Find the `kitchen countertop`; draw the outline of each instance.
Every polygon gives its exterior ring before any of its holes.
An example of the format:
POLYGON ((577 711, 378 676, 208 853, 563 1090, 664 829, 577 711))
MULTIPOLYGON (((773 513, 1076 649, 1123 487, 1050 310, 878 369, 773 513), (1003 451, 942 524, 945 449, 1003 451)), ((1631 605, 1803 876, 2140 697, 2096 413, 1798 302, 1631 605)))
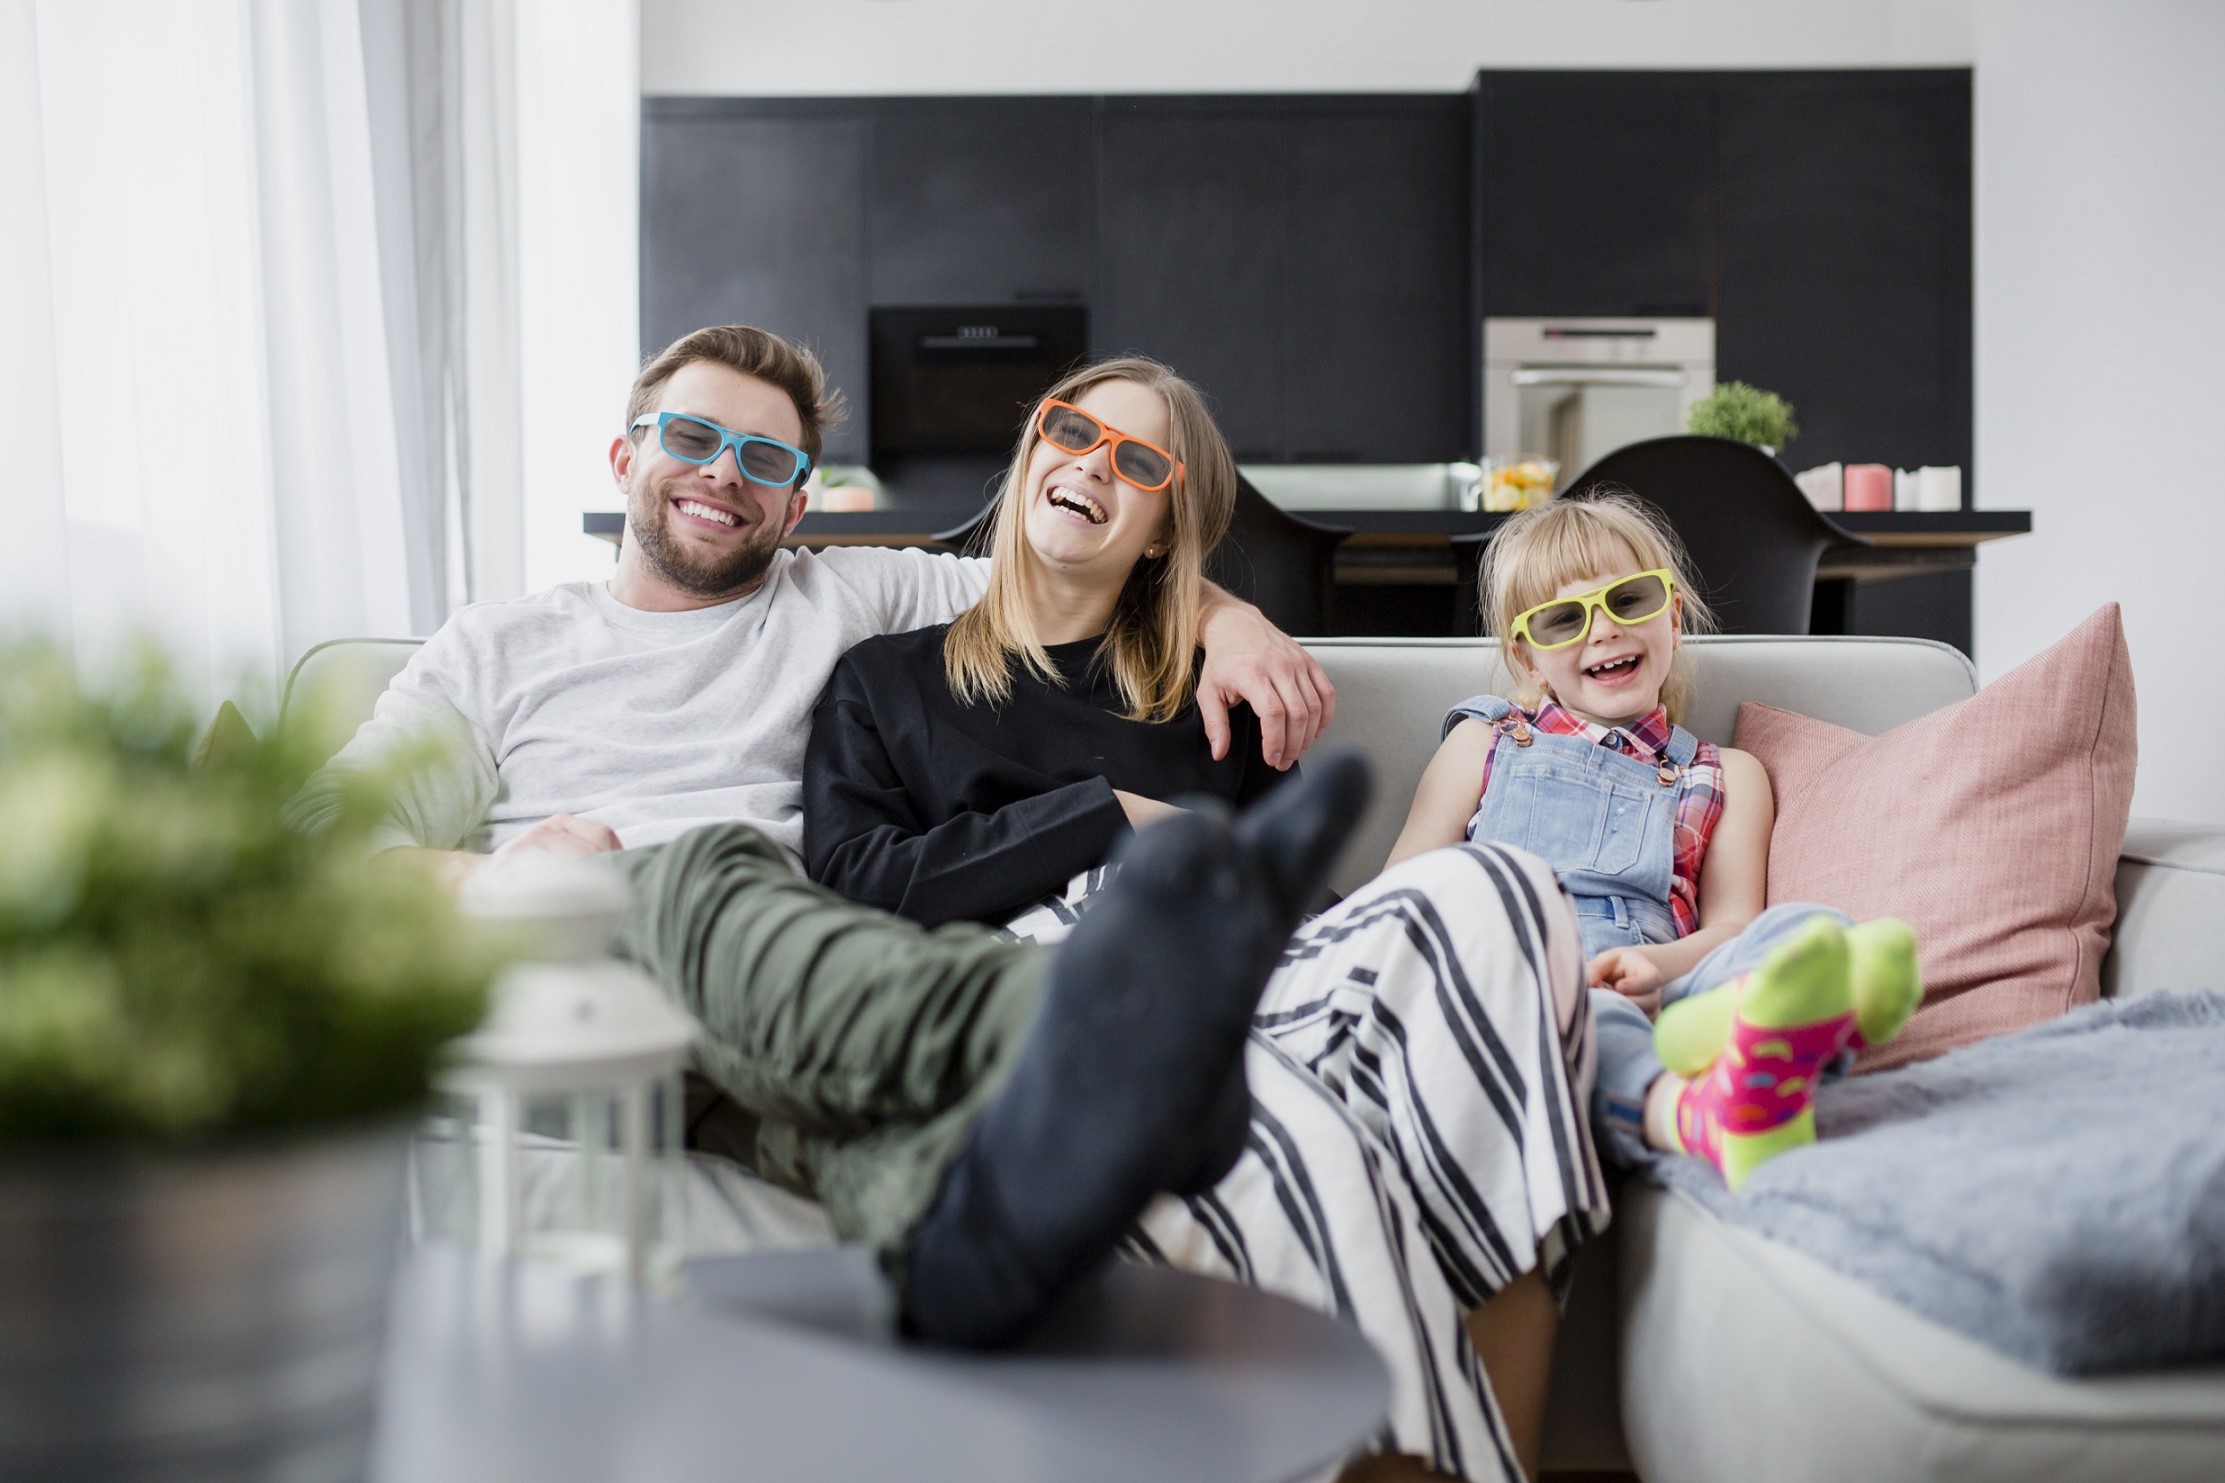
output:
MULTIPOLYGON (((1985 509, 1953 512, 1828 512, 1825 517, 1845 530, 1885 547, 1967 546, 2031 532, 2030 511, 1985 509)), ((1351 529, 1354 545, 1441 541, 1453 535, 1479 533, 1493 529, 1508 517, 1499 512, 1405 509, 1325 509, 1293 512, 1297 517, 1317 524, 1351 529)), ((976 512, 962 510, 898 509, 836 514, 808 510, 792 540, 805 544, 934 545, 934 533, 962 524, 976 512)), ((616 542, 624 524, 621 512, 588 512, 582 518, 583 533, 616 542)))
MULTIPOLYGON (((1819 577, 1874 581, 1923 572, 1970 568, 1979 544, 2031 532, 2030 511, 1982 509, 1953 512, 1828 512, 1825 518, 1872 543, 1835 548, 1824 555, 1819 577)), ((1353 532, 1338 553, 1338 581, 1373 585, 1450 583, 1457 580, 1449 538, 1487 533, 1508 518, 1502 513, 1445 509, 1325 509, 1293 512, 1300 519, 1353 532)), ((936 546, 935 532, 961 525, 977 511, 926 508, 831 514, 809 510, 790 541, 802 545, 936 546)), ((622 512, 588 512, 582 517, 583 532, 617 544, 624 525, 622 512)))

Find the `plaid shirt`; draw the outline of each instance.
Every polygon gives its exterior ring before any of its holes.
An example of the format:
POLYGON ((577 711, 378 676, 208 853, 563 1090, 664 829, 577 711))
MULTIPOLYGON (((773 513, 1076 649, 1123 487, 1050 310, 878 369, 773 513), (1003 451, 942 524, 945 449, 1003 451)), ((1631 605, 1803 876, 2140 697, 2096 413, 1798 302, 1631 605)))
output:
MULTIPOLYGON (((1678 783, 1670 909, 1677 937, 1688 935, 1699 926, 1698 879, 1712 833, 1722 811, 1725 787, 1719 748, 1703 740, 1678 783)), ((1584 737, 1600 745, 1608 745, 1647 765, 1658 765, 1673 733, 1664 708, 1658 708, 1628 725, 1611 729, 1591 723, 1547 699, 1528 720, 1535 729, 1552 734, 1584 737)), ((1479 788, 1479 798, 1488 790, 1495 750, 1486 756, 1479 788)))

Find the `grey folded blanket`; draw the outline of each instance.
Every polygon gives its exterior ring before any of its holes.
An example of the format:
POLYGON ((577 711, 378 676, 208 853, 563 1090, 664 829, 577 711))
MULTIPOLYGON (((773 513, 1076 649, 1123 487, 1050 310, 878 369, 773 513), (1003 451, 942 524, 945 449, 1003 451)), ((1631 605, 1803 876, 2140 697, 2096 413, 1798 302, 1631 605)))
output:
POLYGON ((1957 1051, 1934 1061, 1826 1086, 1818 1099, 1819 1144, 1768 1162, 1734 1197, 1702 1161, 1659 1156, 1647 1172, 1726 1219, 1796 1248, 1940 1323, 2029 1363, 2064 1374, 2091 1374, 2225 1359, 2225 995, 2193 993, 2090 1006, 2054 1022, 1957 1051))

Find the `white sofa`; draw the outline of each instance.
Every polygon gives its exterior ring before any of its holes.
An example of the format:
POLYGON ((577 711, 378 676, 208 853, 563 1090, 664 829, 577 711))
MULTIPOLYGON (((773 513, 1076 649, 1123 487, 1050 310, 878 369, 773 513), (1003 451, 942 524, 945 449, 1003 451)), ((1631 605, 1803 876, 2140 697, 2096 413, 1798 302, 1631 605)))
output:
MULTIPOLYGON (((1785 1480, 2144 1480, 2225 1480, 2225 1367, 2071 1382, 2037 1372, 1918 1317, 1794 1251, 1718 1221, 1690 1202, 1635 1179, 1621 1186, 1613 1230, 1581 1254, 1577 1285, 1556 1359, 1545 1471, 1635 1471, 1651 1483, 1781 1483, 1785 1480)), ((1950 647, 1917 640, 1731 637, 1698 641, 1693 731, 1728 742, 1740 702, 1755 699, 1873 734, 1975 692, 1970 663, 1950 647)), ((1505 684, 1489 640, 1323 640, 1309 643, 1337 685, 1338 715, 1330 739, 1362 748, 1377 766, 1378 800, 1339 872, 1345 889, 1365 879, 1384 859, 1450 703, 1505 684)), ((2122 848, 2116 945, 2104 965, 2104 992, 2129 995, 2214 986, 2225 903, 2225 829, 2136 820, 2122 848)), ((414 647, 404 640, 326 645, 306 656, 295 677, 342 671, 362 710, 414 647)), ((794 1239, 793 1210, 768 1224, 794 1239)))

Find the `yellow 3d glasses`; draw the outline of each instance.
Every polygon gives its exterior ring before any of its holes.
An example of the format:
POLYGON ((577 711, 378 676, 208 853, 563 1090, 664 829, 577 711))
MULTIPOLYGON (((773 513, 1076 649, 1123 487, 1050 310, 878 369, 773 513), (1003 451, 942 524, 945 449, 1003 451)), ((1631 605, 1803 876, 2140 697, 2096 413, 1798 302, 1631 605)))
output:
POLYGON ((1671 571, 1657 568, 1623 578, 1593 591, 1555 599, 1527 608, 1513 620, 1509 638, 1527 641, 1534 649, 1551 650, 1579 643, 1589 634, 1595 610, 1619 625, 1633 625, 1653 619, 1669 607, 1675 587, 1671 571))

